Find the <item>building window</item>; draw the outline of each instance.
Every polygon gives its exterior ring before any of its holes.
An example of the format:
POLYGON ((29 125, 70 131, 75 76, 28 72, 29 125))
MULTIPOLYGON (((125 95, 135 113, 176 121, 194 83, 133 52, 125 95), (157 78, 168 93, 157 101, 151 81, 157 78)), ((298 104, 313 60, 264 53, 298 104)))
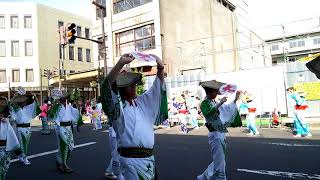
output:
POLYGON ((131 9, 142 5, 153 1, 151 0, 114 0, 113 3, 114 14, 115 14, 131 9))
POLYGON ((5 27, 5 16, 0 16, 0 29, 4 29, 5 27))
POLYGON ((18 21, 18 16, 12 16, 10 17, 11 21, 11 28, 18 28, 19 27, 18 24, 19 24, 18 21))
POLYGON ((85 38, 90 38, 90 32, 88 28, 85 28, 85 38))
POLYGON ((289 42, 289 46, 290 48, 303 47, 305 46, 305 41, 303 40, 296 40, 298 41, 293 41, 289 42))
MULTIPOLYGON (((96 7, 96 18, 97 20, 101 18, 101 10, 99 7, 96 7)), ((105 7, 106 7, 106 0, 96 0, 97 3, 105 7)), ((102 10, 103 12, 103 17, 106 17, 106 10, 104 9, 102 10)))
POLYGON ((313 44, 316 45, 320 44, 320 38, 317 38, 313 39, 313 44))
POLYGON ((11 41, 11 56, 16 57, 20 56, 19 55, 19 41, 11 41))
POLYGON ((62 21, 58 21, 58 28, 62 27, 63 25, 64 27, 64 22, 62 21))
POLYGON ((32 56, 33 54, 33 45, 32 41, 25 41, 25 56, 32 56))
POLYGON ((32 17, 30 16, 24 16, 24 28, 32 28, 32 17))
POLYGON ((0 70, 0 83, 6 83, 7 78, 6 75, 6 71, 7 70, 4 69, 0 70))
POLYGON ((276 51, 279 50, 279 45, 277 44, 273 44, 272 47, 272 51, 276 51))
POLYGON ((69 46, 69 58, 70 60, 74 60, 74 47, 73 46, 69 46))
POLYGON ((297 43, 298 47, 304 47, 305 45, 305 41, 303 40, 299 40, 297 43))
POLYGON ((77 35, 78 37, 82 37, 81 27, 79 26, 77 26, 77 35))
POLYGON ((86 49, 86 62, 91 62, 91 56, 90 49, 86 49))
POLYGON ((18 70, 12 70, 12 82, 20 82, 20 70, 16 69, 18 70))
POLYGON ((294 62, 298 59, 293 57, 288 57, 288 62, 294 62))
POLYGON ((83 61, 82 50, 83 49, 79 47, 78 50, 78 61, 83 61))
POLYGON ((125 53, 128 53, 135 50, 140 51, 148 50, 150 49, 154 49, 155 47, 154 26, 153 24, 149 25, 148 25, 131 30, 119 33, 116 34, 116 39, 117 55, 119 56, 125 53))
POLYGON ((5 57, 6 55, 6 46, 5 41, 0 41, 0 57, 5 57))
POLYGON ((33 69, 26 69, 26 82, 33 82, 34 80, 34 74, 33 69))

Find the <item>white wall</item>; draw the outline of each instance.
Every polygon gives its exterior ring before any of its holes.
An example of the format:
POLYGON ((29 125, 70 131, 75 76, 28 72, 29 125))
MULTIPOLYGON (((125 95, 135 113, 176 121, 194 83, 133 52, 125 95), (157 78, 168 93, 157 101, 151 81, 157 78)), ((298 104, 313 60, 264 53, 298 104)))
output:
MULTIPOLYGON (((276 107, 280 110, 282 114, 287 114, 286 95, 286 91, 284 86, 283 67, 277 66, 278 67, 259 68, 250 70, 227 73, 209 74, 205 74, 201 71, 186 75, 182 75, 177 77, 170 77, 166 78, 166 85, 167 89, 168 97, 172 98, 174 96, 186 90, 194 92, 202 99, 206 96, 202 87, 198 86, 199 82, 203 81, 212 80, 216 80, 221 82, 233 84, 237 85, 239 91, 240 90, 247 91, 255 96, 257 98, 255 99, 257 106, 257 113, 270 112, 276 107)), ((154 77, 148 77, 145 86, 147 90, 152 84, 154 77)))
MULTIPOLYGON (((5 29, 0 29, 0 41, 6 41, 6 57, 0 57, 0 69, 6 69, 6 74, 12 81, 12 69, 20 69, 20 82, 16 83, 11 83, 11 87, 24 86, 32 87, 39 86, 39 78, 38 43, 38 32, 36 4, 32 3, 21 2, 17 3, 2 2, 0 5, 0 14, 5 16, 5 29), (11 40, 19 40, 19 57, 11 57, 11 40), (27 40, 32 40, 33 46, 33 56, 25 56, 25 48, 24 41, 27 40), (17 15, 19 20, 19 29, 11 28, 10 15, 17 15), (32 15, 32 29, 24 28, 24 15, 32 15), (34 82, 26 82, 25 69, 33 69, 34 75, 34 82)), ((6 83, 0 83, 0 91, 7 91, 8 83, 8 79, 6 83)))

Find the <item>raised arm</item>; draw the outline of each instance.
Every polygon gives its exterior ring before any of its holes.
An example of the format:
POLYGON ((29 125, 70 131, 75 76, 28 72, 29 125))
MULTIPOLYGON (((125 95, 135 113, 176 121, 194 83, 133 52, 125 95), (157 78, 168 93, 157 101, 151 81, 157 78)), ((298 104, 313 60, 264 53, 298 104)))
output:
POLYGON ((156 59, 157 65, 157 76, 161 81, 162 83, 164 80, 164 66, 162 60, 157 56, 153 54, 150 54, 150 56, 154 57, 156 59))
POLYGON ((109 81, 110 85, 112 85, 116 80, 119 73, 123 67, 124 65, 128 64, 134 60, 135 58, 130 54, 126 54, 122 55, 117 63, 112 69, 110 73, 109 73, 107 77, 109 81))

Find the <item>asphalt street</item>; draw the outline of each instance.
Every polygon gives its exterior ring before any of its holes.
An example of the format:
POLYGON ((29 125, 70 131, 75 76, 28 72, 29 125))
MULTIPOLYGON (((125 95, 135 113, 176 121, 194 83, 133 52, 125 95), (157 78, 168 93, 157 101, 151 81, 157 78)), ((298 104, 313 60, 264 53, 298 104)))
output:
MULTIPOLYGON (((228 147, 227 151, 227 178, 233 180, 264 180, 287 179, 320 179, 320 171, 319 167, 320 157, 320 134, 315 134, 311 139, 293 138, 289 131, 280 129, 262 129, 260 137, 248 137, 239 129, 231 129, 227 138, 228 147)), ((62 174, 57 171, 55 167, 55 159, 56 139, 54 132, 50 135, 44 136, 35 127, 32 136, 29 155, 31 155, 30 161, 32 165, 28 167, 23 166, 18 162, 13 162, 10 167, 7 179, 12 180, 28 179, 65 180, 100 180, 104 179, 104 171, 110 160, 110 150, 108 144, 108 132, 105 127, 100 131, 93 131, 91 125, 87 124, 81 128, 81 133, 75 132, 75 145, 79 145, 74 149, 69 165, 76 171, 72 174, 62 174)), ((208 131, 203 127, 186 135, 181 134, 178 127, 156 130, 156 138, 155 152, 156 164, 158 172, 158 179, 163 180, 191 180, 204 171, 211 161, 207 137, 208 131)), ((13 160, 17 157, 12 156, 13 160)))

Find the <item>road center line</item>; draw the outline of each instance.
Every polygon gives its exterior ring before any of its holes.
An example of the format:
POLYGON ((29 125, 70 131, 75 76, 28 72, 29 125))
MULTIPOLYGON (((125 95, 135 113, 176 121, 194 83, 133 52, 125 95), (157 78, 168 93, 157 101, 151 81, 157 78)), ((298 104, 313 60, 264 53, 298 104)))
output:
POLYGON ((281 143, 263 143, 266 144, 279 146, 283 146, 296 147, 320 147, 320 145, 312 144, 295 144, 281 143))
POLYGON ((275 171, 259 170, 240 169, 237 169, 237 171, 249 173, 259 174, 262 175, 266 175, 279 177, 295 179, 318 179, 320 180, 320 175, 316 174, 310 175, 312 174, 301 173, 283 172, 279 171, 275 171))
MULTIPOLYGON (((31 159, 47 155, 55 153, 59 152, 58 151, 57 149, 55 150, 45 152, 32 155, 26 157, 29 159, 31 159)), ((97 143, 95 142, 90 142, 86 143, 73 146, 75 147, 73 148, 78 148, 88 146, 89 146, 97 143)), ((12 163, 17 162, 20 160, 18 159, 14 159, 10 161, 12 163)))

